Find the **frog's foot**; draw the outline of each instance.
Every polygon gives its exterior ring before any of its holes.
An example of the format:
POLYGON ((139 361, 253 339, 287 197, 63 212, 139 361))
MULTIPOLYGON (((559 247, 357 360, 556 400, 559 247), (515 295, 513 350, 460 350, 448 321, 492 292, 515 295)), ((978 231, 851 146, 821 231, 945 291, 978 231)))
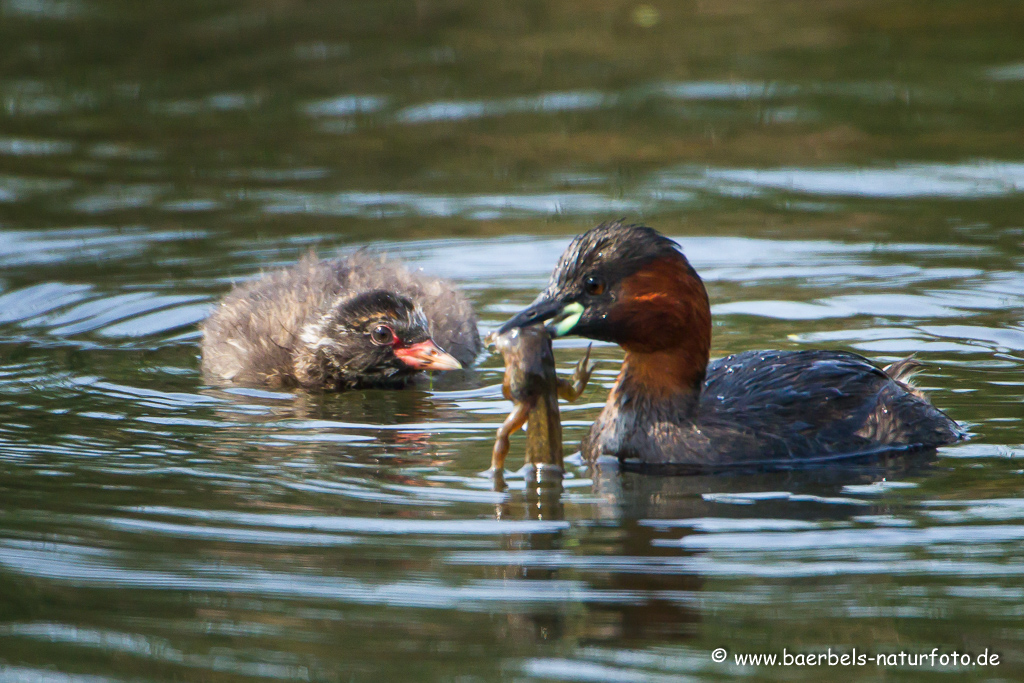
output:
POLYGON ((559 396, 565 400, 571 402, 576 400, 580 396, 587 385, 593 372, 596 367, 596 362, 590 363, 591 344, 575 367, 572 382, 564 380, 559 380, 559 396))
POLYGON ((495 443, 492 452, 491 471, 503 471, 504 463, 510 447, 509 439, 510 435, 519 429, 526 423, 531 405, 522 403, 515 404, 512 411, 497 431, 495 443))

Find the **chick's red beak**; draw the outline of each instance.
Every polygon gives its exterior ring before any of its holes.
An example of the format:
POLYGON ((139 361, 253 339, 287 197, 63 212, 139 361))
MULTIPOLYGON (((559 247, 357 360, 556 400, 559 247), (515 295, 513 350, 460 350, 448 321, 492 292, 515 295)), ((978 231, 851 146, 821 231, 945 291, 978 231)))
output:
POLYGON ((407 347, 395 348, 394 353, 402 362, 415 369, 422 370, 454 370, 461 369, 462 365, 456 359, 436 345, 431 339, 407 347))

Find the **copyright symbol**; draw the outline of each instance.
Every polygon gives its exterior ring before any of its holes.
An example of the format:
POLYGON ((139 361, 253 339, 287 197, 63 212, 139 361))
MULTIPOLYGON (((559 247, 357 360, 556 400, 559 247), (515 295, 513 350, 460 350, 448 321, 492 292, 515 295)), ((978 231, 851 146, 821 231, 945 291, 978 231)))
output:
POLYGON ((717 648, 711 653, 711 657, 714 662, 719 663, 724 662, 727 656, 727 651, 723 648, 717 648))

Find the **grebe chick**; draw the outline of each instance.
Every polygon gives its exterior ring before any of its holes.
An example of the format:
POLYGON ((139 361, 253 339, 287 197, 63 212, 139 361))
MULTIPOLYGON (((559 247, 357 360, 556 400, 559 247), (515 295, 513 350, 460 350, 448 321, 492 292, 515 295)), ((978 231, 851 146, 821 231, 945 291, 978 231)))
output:
POLYGON ((204 371, 211 379, 279 387, 299 386, 313 389, 400 388, 421 370, 450 370, 470 365, 482 349, 475 316, 469 302, 446 280, 412 272, 399 263, 362 252, 334 260, 321 260, 311 253, 293 267, 276 271, 234 288, 202 325, 202 355, 204 371))
POLYGON ((607 453, 636 468, 684 472, 734 468, 781 469, 897 451, 934 448, 965 438, 963 429, 908 384, 913 362, 898 364, 886 373, 859 355, 838 351, 749 351, 708 363, 711 337, 711 312, 704 284, 674 242, 648 227, 615 223, 602 224, 575 238, 561 257, 547 288, 529 307, 504 324, 500 332, 546 320, 553 336, 572 334, 618 344, 626 351, 622 368, 604 407, 582 447, 589 461, 607 453))

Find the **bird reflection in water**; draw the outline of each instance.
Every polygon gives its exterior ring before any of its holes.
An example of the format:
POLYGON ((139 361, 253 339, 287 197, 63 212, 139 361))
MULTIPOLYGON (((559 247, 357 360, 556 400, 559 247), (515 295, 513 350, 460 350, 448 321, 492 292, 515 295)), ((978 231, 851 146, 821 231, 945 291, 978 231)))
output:
MULTIPOLYGON (((668 477, 620 471, 613 463, 594 464, 585 471, 593 484, 585 490, 602 498, 592 521, 508 536, 502 541, 507 560, 495 569, 503 581, 546 581, 556 593, 562 585, 580 595, 555 602, 524 602, 520 610, 508 614, 503 637, 524 642, 555 641, 581 646, 613 643, 618 647, 634 643, 642 647, 691 641, 701 633, 703 594, 707 589, 705 563, 713 560, 706 549, 688 547, 687 537, 699 539, 709 533, 704 524, 726 528, 758 530, 766 519, 774 522, 855 524, 861 516, 894 514, 887 502, 853 494, 857 487, 922 477, 933 471, 934 456, 924 455, 881 458, 872 463, 842 468, 822 468, 788 472, 668 477)), ((562 474, 552 469, 525 467, 523 488, 510 488, 507 498, 495 507, 498 520, 558 521, 581 518, 577 505, 593 506, 591 497, 581 500, 562 487, 562 474)))
POLYGON ((204 390, 204 395, 218 400, 211 404, 210 418, 225 428, 211 433, 204 439, 211 453, 222 459, 256 460, 265 464, 269 457, 283 463, 314 459, 330 469, 341 463, 378 464, 384 460, 390 466, 379 471, 372 468, 361 470, 361 477, 398 478, 400 483, 420 482, 419 475, 402 475, 402 467, 444 467, 456 458, 449 440, 441 435, 440 427, 461 425, 463 415, 455 408, 441 401, 429 400, 429 395, 416 389, 397 391, 374 389, 334 393, 297 390, 286 392, 246 388, 225 389, 217 387, 204 390))

